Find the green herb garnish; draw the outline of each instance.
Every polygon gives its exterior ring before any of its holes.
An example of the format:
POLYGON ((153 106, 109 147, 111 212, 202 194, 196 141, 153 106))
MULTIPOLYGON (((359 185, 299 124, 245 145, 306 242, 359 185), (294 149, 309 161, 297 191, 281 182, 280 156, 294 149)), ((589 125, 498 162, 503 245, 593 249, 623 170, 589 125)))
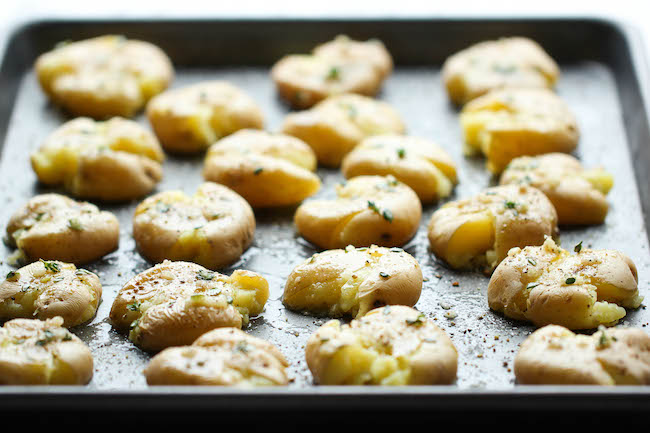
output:
POLYGON ((132 303, 127 305, 127 309, 131 311, 140 311, 141 303, 136 301, 135 301, 132 303))
POLYGON ((403 159, 405 156, 406 152, 404 148, 401 148, 397 149, 397 154, 400 159, 403 159))
POLYGON ((259 167, 257 168, 253 171, 254 176, 255 175, 259 175, 263 171, 263 167, 259 167))
POLYGON ((78 219, 74 218, 68 220, 68 227, 73 230, 78 231, 83 231, 83 226, 78 219))
POLYGON ((533 258, 528 257, 527 259, 528 263, 534 266, 538 265, 537 264, 536 260, 533 258))
POLYGON ((393 223, 392 222, 393 220, 393 215, 391 211, 388 209, 384 209, 382 213, 382 217, 389 222, 393 223))
POLYGON ((567 278, 565 282, 568 285, 574 284, 576 282, 576 278, 572 277, 568 278, 567 278))
POLYGON ((212 280, 214 277, 214 273, 209 271, 203 270, 199 270, 197 273, 197 278, 201 280, 212 280))
POLYGON ((414 326, 420 326, 424 323, 424 319, 426 319, 426 317, 423 313, 419 313, 419 315, 414 319, 406 319, 406 323, 409 325, 414 326))
POLYGON ((379 275, 383 278, 388 278, 391 276, 387 273, 382 271, 378 273, 380 274, 379 275))
POLYGON ((60 267, 58 263, 54 261, 47 261, 40 259, 40 261, 44 266, 46 270, 53 272, 58 272, 60 271, 60 267))
POLYGON ((334 66, 329 69, 329 70, 326 76, 327 81, 328 80, 339 80, 340 78, 341 72, 339 67, 334 66))
POLYGON ((17 280, 19 277, 20 279, 20 273, 16 271, 11 271, 6 275, 6 279, 10 281, 15 280, 17 280))
POLYGON ((516 202, 510 201, 506 201, 505 200, 504 205, 507 209, 515 209, 517 205, 516 202))
POLYGON ((574 252, 579 253, 581 252, 582 248, 582 240, 581 242, 577 244, 574 248, 574 252))

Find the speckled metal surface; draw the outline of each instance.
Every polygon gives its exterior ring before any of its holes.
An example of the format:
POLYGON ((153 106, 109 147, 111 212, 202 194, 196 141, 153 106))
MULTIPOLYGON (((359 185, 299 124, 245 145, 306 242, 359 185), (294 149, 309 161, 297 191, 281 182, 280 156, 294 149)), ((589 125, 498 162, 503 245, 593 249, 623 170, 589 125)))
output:
MULTIPOLYGON (((582 240, 588 247, 620 249, 631 256, 639 268, 640 293, 648 298, 650 273, 647 238, 613 75, 605 64, 593 62, 562 64, 562 74, 557 90, 577 115, 582 135, 577 154, 587 166, 602 165, 615 175, 616 183, 608 198, 612 206, 605 224, 597 227, 561 229, 562 245, 571 247, 582 240)), ((534 328, 510 320, 489 311, 486 298, 487 277, 479 273, 458 273, 445 268, 428 250, 426 225, 437 204, 426 207, 418 234, 404 248, 422 264, 425 280, 421 298, 416 306, 448 333, 459 351, 458 388, 500 390, 515 387, 512 362, 519 344, 534 328)), ((312 380, 304 360, 304 345, 310 334, 326 320, 287 311, 280 301, 286 278, 293 268, 317 250, 296 234, 292 222, 293 209, 256 211, 257 229, 254 243, 236 264, 222 272, 227 273, 239 267, 262 273, 270 283, 271 295, 263 314, 252 321, 247 331, 275 343, 290 360, 291 388, 312 386, 312 380)), ((117 214, 121 225, 120 249, 86 268, 99 274, 104 288, 103 299, 95 319, 72 330, 89 345, 95 358, 95 374, 89 389, 116 390, 143 390, 147 388, 142 371, 150 357, 112 329, 107 316, 116 293, 131 277, 152 266, 137 253, 131 230, 132 217, 137 201, 120 205, 98 205, 117 214)), ((399 67, 388 80, 379 98, 392 104, 404 117, 410 134, 434 139, 449 151, 459 166, 460 182, 450 200, 472 195, 495 182, 484 168, 484 159, 466 159, 461 152, 461 138, 456 109, 449 105, 440 80, 439 70, 433 67, 399 67)), ((48 103, 30 71, 22 80, 8 130, 0 164, 0 221, 4 225, 15 210, 33 195, 47 191, 38 185, 29 163, 28 154, 41 144, 45 136, 67 119, 65 115, 48 103)), ((266 68, 253 67, 206 69, 178 69, 174 87, 209 79, 225 79, 241 87, 258 101, 266 114, 268 130, 277 130, 287 109, 277 97, 266 68)), ((164 166, 165 178, 156 190, 179 189, 192 193, 201 181, 202 157, 184 158, 169 156, 164 166)), ((333 185, 343 179, 336 170, 318 169, 324 185, 318 196, 333 195, 333 185)), ((650 321, 650 314, 643 308, 628 312, 623 325, 644 326, 650 321)), ((0 245, 1 276, 11 269, 6 260, 12 251, 0 245)))

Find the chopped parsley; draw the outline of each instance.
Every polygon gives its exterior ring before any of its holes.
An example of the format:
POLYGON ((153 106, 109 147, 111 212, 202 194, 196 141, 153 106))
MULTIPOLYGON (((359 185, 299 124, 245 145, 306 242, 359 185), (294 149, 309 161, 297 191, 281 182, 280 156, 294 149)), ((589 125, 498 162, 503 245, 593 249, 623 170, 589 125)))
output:
POLYGON ((60 267, 58 263, 54 261, 47 261, 40 259, 40 261, 44 266, 47 271, 56 272, 60 272, 60 267))
POLYGON ((263 167, 259 167, 257 168, 253 171, 254 176, 255 175, 259 175, 263 171, 263 167))
POLYGON ((529 290, 535 287, 539 286, 539 283, 529 283, 526 288, 528 290, 529 290))
POLYGON ((135 301, 132 303, 127 305, 127 309, 131 311, 140 311, 141 303, 136 301, 135 301))
POLYGON ((20 278, 20 273, 16 271, 11 271, 6 275, 6 279, 11 281, 12 280, 16 280, 20 278))
POLYGON ((51 331, 45 329, 44 334, 44 338, 40 339, 35 343, 40 346, 44 346, 53 340, 54 340, 55 336, 51 331))
POLYGON ((579 253, 581 252, 582 248, 582 240, 581 242, 577 244, 574 248, 574 252, 579 253))
POLYGON ((380 274, 379 275, 383 278, 388 278, 391 276, 387 273, 382 271, 378 273, 380 274))
POLYGON ((516 202, 510 201, 506 201, 505 200, 504 205, 507 209, 515 209, 517 205, 516 202))
POLYGON ((328 80, 339 80, 341 77, 341 72, 339 67, 335 66, 334 66, 329 69, 329 70, 326 76, 327 81, 328 80))
POLYGON ((532 265, 532 266, 536 266, 537 264, 536 260, 534 258, 528 257, 527 258, 528 263, 532 265))
POLYGON ((414 319, 407 319, 405 320, 408 325, 415 326, 420 326, 424 324, 424 319, 425 321, 426 317, 423 312, 422 314, 421 311, 418 316, 414 319))
POLYGON ((378 213, 380 213, 380 210, 377 206, 373 201, 368 201, 367 203, 369 208, 375 212, 378 213))
POLYGON ((400 148, 398 149, 397 150, 397 154, 400 159, 403 159, 405 157, 406 153, 405 149, 404 148, 400 148))
POLYGON ((568 285, 574 284, 576 282, 576 278, 572 277, 568 278, 567 278, 565 282, 568 285))
POLYGON ((385 209, 382 213, 382 217, 389 222, 391 222, 392 224, 393 219, 393 215, 391 211, 389 209, 385 209))
POLYGON ((249 352, 250 352, 251 349, 250 348, 246 342, 238 342, 235 346, 233 350, 233 351, 238 352, 245 354, 249 352))
POLYGON ((204 280, 212 280, 214 277, 214 273, 209 271, 203 270, 199 270, 197 273, 197 279, 204 280))
POLYGON ((78 231, 83 231, 83 226, 79 220, 75 218, 72 218, 68 220, 68 227, 73 230, 78 231))

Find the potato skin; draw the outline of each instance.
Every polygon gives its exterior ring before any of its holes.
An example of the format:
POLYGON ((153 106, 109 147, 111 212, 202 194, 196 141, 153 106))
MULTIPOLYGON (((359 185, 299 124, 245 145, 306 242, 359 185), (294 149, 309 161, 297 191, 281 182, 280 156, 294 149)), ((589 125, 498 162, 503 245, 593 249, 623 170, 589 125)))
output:
POLYGON ((602 328, 591 336, 575 334, 562 326, 548 325, 536 331, 523 342, 515 358, 514 369, 518 383, 536 385, 548 384, 571 385, 650 385, 650 338, 642 329, 628 328, 614 328, 606 330, 602 328))
POLYGON ((446 151, 433 142, 420 138, 388 134, 373 136, 365 139, 349 153, 345 157, 342 162, 341 169, 346 178, 350 178, 363 175, 392 175, 400 181, 405 183, 415 191, 422 203, 430 203, 449 195, 457 181, 456 165, 446 151))
POLYGON ((405 125, 399 114, 388 104, 368 97, 352 94, 344 94, 329 97, 308 110, 287 115, 282 126, 282 132, 297 137, 310 145, 316 154, 319 163, 328 167, 339 167, 344 156, 348 153, 363 139, 373 135, 388 134, 402 134, 405 130, 405 125))
POLYGON ((473 100, 464 106, 459 117, 466 143, 465 152, 469 155, 481 153, 486 156, 488 169, 495 174, 500 174, 513 159, 520 156, 529 156, 556 152, 569 153, 576 149, 580 135, 575 117, 565 102, 548 89, 507 88, 493 91, 473 100))
POLYGON ((252 242, 255 229, 255 218, 250 205, 240 196, 225 186, 210 182, 201 185, 193 196, 189 196, 181 191, 166 191, 147 198, 136 209, 133 225, 133 235, 139 251, 150 261, 158 263, 166 259, 173 260, 186 260, 195 262, 211 269, 223 268, 237 260, 252 242))
POLYGON ((16 319, 6 322, 0 331, 0 385, 85 385, 91 381, 93 374, 93 357, 87 346, 77 337, 61 327, 63 320, 60 316, 43 321, 34 319, 16 319))
POLYGON ((286 369, 288 362, 279 350, 269 342, 249 335, 235 328, 220 328, 208 332, 202 335, 189 346, 167 348, 152 358, 144 372, 148 385, 209 385, 245 387, 266 386, 285 386, 289 383, 286 369))
POLYGON ((146 42, 135 40, 128 40, 122 36, 107 35, 66 44, 42 55, 35 62, 36 74, 43 90, 54 102, 76 116, 87 116, 100 119, 115 116, 132 117, 151 97, 165 89, 173 79, 174 73, 172 65, 168 57, 156 46, 146 42))
POLYGON ((313 256, 295 268, 289 276, 285 285, 282 301, 287 308, 338 317, 348 314, 358 319, 372 309, 385 305, 398 304, 412 306, 416 304, 420 296, 423 282, 422 271, 417 261, 409 254, 398 248, 373 247, 357 249, 350 246, 345 249, 330 250, 313 256))
POLYGON ((191 344, 197 338, 206 332, 219 327, 233 327, 240 328, 248 323, 249 317, 259 315, 262 311, 269 295, 268 282, 257 273, 238 269, 229 277, 206 269, 194 263, 165 261, 133 277, 119 292, 113 303, 110 314, 111 323, 118 331, 129 334, 129 339, 142 349, 149 351, 158 351, 167 347, 191 344))
POLYGON ((394 305, 373 310, 360 319, 354 320, 348 325, 333 319, 326 323, 310 336, 306 346, 306 361, 316 384, 327 385, 418 385, 449 384, 455 382, 457 367, 457 352, 452 342, 445 332, 439 328, 422 313, 409 307, 394 305))
POLYGON ((134 199, 150 192, 162 178, 162 162, 165 157, 155 136, 134 121, 116 117, 107 121, 97 122, 89 118, 77 118, 66 123, 50 134, 40 149, 31 155, 32 166, 40 182, 49 185, 62 185, 76 197, 97 199, 108 201, 117 201, 134 199))
POLYGON ((12 273, 0 284, 0 320, 19 318, 36 318, 42 320, 53 318, 58 316, 65 320, 62 325, 69 328, 88 321, 95 316, 102 293, 102 286, 97 275, 82 269, 78 269, 72 264, 54 261, 48 262, 39 261, 23 267, 12 273))
POLYGON ((206 149, 217 140, 239 130, 248 128, 261 129, 264 125, 263 115, 258 105, 244 92, 230 83, 222 81, 207 81, 167 91, 155 97, 147 104, 146 113, 153 130, 167 152, 186 154, 198 153, 206 149))
MULTIPOLYGON (((431 248, 435 255, 445 261, 451 267, 457 269, 470 269, 476 267, 484 267, 486 271, 492 271, 506 256, 512 247, 543 244, 546 236, 557 236, 558 232, 556 211, 544 194, 532 187, 509 185, 489 188, 474 197, 447 203, 433 214, 428 226, 428 235, 431 248), (455 257, 453 251, 457 238, 469 224, 485 219, 490 221, 489 234, 481 233, 482 238, 486 236, 491 240, 478 251, 474 251, 463 256, 455 257)), ((477 240, 469 239, 470 244, 477 240)), ((468 245, 469 250, 474 246, 468 245)))
POLYGON ((378 92, 384 80, 392 70, 392 58, 381 42, 377 40, 363 42, 352 40, 342 34, 333 40, 320 45, 314 49, 311 55, 289 55, 284 57, 272 67, 271 76, 275 83, 280 96, 295 108, 306 109, 330 96, 347 93, 351 93, 372 96, 378 92))
POLYGON ((506 87, 531 88, 552 88, 560 74, 559 67, 540 45, 530 39, 521 37, 511 37, 490 41, 484 41, 471 46, 449 57, 443 65, 442 74, 444 83, 450 100, 457 105, 461 105, 492 90, 506 87))
POLYGON ((375 245, 391 247, 401 246, 413 237, 419 226, 422 210, 418 197, 409 187, 390 176, 360 176, 349 180, 345 185, 336 185, 337 198, 333 200, 311 200, 304 203, 298 208, 294 216, 294 222, 298 231, 305 239, 322 248, 329 249, 343 248, 349 245, 360 247, 375 245))
POLYGON ((80 264, 91 262, 117 249, 119 241, 119 224, 117 218, 109 212, 101 211, 94 205, 84 202, 78 202, 58 194, 43 194, 34 197, 13 214, 7 226, 7 235, 10 245, 20 249, 28 262, 32 262, 38 259, 51 260, 80 264))
POLYGON ((491 278, 488 287, 488 303, 491 309, 514 319, 530 321, 539 327, 550 324, 560 325, 572 329, 591 329, 603 325, 613 325, 626 314, 624 308, 638 308, 643 298, 639 296, 637 269, 632 260, 618 251, 583 249, 573 255, 558 246, 549 237, 541 247, 513 248, 497 268, 491 278))
POLYGON ((226 185, 246 199, 252 207, 275 207, 295 204, 316 193, 320 188, 320 180, 313 172, 316 167, 316 156, 308 145, 295 137, 282 134, 272 134, 267 132, 254 130, 241 130, 217 142, 209 148, 203 170, 203 175, 206 180, 226 185))
POLYGON ((502 174, 500 180, 500 185, 513 184, 523 184, 530 185, 541 190, 553 204, 558 214, 559 224, 574 225, 587 225, 603 223, 607 215, 609 207, 605 195, 614 183, 610 174, 599 168, 586 170, 576 158, 570 155, 561 153, 550 153, 533 157, 521 157, 513 159, 502 174))

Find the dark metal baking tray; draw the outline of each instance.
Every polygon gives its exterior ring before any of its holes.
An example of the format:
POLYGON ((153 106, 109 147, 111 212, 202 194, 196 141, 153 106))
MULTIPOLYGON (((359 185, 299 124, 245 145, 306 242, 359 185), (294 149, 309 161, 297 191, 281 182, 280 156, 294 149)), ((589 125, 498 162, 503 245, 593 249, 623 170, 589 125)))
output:
MULTIPOLYGON (((268 73, 271 64, 286 53, 308 52, 313 46, 342 32, 358 39, 375 37, 384 41, 398 65, 378 97, 393 104, 403 115, 410 134, 432 138, 447 149, 459 165, 460 183, 451 199, 469 196, 494 182, 484 168, 484 160, 463 158, 456 108, 449 104, 440 80, 440 67, 446 56, 475 42, 510 35, 524 35, 539 41, 561 65, 562 73, 557 90, 577 115, 582 135, 577 155, 589 166, 602 165, 615 174, 616 183, 608 198, 612 206, 605 225, 586 228, 562 228, 561 241, 567 247, 582 241, 592 248, 619 248, 631 256, 639 267, 641 294, 649 298, 650 264, 647 230, 650 201, 650 162, 647 70, 637 36, 624 25, 597 19, 529 19, 504 20, 432 19, 339 20, 255 20, 109 21, 39 21, 20 26, 10 36, 0 71, 0 139, 3 143, 0 164, 0 222, 4 225, 13 211, 32 196, 47 190, 37 183, 27 157, 47 135, 68 117, 48 102, 38 86, 32 68, 35 57, 60 41, 113 33, 154 42, 167 52, 178 69, 174 87, 206 79, 226 79, 241 87, 262 105, 270 131, 277 129, 288 108, 278 99, 268 73)), ((514 409, 636 409, 648 407, 650 388, 527 387, 515 385, 512 362, 519 344, 534 328, 490 312, 486 300, 487 278, 480 273, 457 273, 444 268, 427 249, 426 222, 439 204, 426 207, 419 232, 405 248, 421 262, 426 279, 417 307, 449 333, 459 351, 458 382, 452 387, 314 387, 304 361, 304 345, 311 332, 326 320, 287 311, 280 302, 284 281, 294 266, 315 252, 314 248, 296 235, 292 223, 293 208, 255 212, 258 226, 253 246, 229 269, 244 268, 260 272, 269 280, 272 294, 264 312, 247 330, 278 345, 288 358, 293 382, 286 388, 248 391, 223 388, 148 388, 141 372, 150 357, 113 330, 106 316, 118 289, 132 276, 150 266, 137 252, 131 234, 131 220, 136 202, 119 205, 98 204, 118 215, 121 225, 120 249, 87 267, 100 275, 104 288, 103 301, 93 322, 73 329, 91 347, 96 363, 95 377, 88 387, 7 387, 0 389, 1 408, 12 410, 41 407, 99 410, 156 409, 231 410, 302 411, 367 409, 427 411, 514 409), (450 304, 457 317, 449 320, 440 304, 450 304)), ((201 181, 202 157, 184 158, 169 156, 164 166, 165 177, 158 190, 179 188, 192 193, 201 181)), ((336 170, 318 169, 324 183, 320 196, 332 195, 332 186, 343 178, 336 170)), ((650 319, 645 307, 629 313, 622 324, 645 327, 650 319)), ((6 260, 12 251, 0 246, 1 272, 10 270, 6 260)))

